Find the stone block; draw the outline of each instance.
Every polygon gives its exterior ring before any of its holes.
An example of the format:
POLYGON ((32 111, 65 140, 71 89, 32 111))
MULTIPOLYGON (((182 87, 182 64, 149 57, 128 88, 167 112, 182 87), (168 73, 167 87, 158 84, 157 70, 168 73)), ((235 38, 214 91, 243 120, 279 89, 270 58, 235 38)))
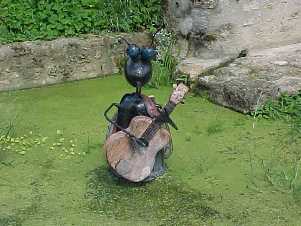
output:
POLYGON ((69 81, 93 78, 101 76, 110 75, 119 72, 119 64, 120 60, 124 55, 126 44, 117 42, 120 36, 127 38, 131 42, 146 46, 150 45, 151 39, 149 34, 145 33, 133 33, 131 34, 106 34, 98 36, 94 35, 87 35, 76 38, 61 38, 51 41, 39 41, 16 43, 5 45, 0 45, 0 91, 20 89, 36 87, 69 81))

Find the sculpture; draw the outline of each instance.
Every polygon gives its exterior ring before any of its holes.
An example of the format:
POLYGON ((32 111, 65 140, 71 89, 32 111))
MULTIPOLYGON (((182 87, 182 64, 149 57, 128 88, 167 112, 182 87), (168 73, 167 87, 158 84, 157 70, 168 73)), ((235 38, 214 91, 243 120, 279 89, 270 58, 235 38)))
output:
POLYGON ((105 117, 110 123, 106 141, 104 146, 108 163, 113 173, 118 176, 133 182, 150 181, 165 173, 166 169, 164 158, 171 152, 172 144, 168 123, 176 128, 169 115, 176 105, 184 96, 186 92, 186 88, 180 88, 175 94, 172 102, 163 108, 155 103, 155 99, 141 94, 141 88, 152 78, 152 67, 151 62, 156 56, 156 51, 154 48, 146 47, 141 48, 135 44, 131 44, 127 40, 123 39, 127 44, 127 60, 124 68, 126 80, 136 88, 136 92, 127 94, 123 96, 119 104, 114 103, 105 111, 105 117), (114 106, 118 108, 118 112, 113 119, 108 118, 108 113, 114 106), (184 89, 182 93, 178 91, 184 89))

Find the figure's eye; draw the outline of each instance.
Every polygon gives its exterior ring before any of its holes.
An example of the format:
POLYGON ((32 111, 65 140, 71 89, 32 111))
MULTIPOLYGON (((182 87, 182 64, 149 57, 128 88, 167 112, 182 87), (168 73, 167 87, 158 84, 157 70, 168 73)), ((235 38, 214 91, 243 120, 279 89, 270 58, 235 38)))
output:
POLYGON ((129 57, 134 58, 140 57, 139 56, 140 52, 140 48, 138 46, 134 45, 129 45, 127 49, 127 53, 129 57))
POLYGON ((141 55, 142 59, 146 61, 150 61, 150 60, 154 59, 157 54, 156 50, 152 48, 143 48, 141 51, 141 55))

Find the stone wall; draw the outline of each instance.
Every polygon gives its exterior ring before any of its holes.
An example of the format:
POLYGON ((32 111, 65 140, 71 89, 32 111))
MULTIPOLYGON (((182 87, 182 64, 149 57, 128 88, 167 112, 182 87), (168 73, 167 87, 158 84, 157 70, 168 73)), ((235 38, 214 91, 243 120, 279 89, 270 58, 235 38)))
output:
POLYGON ((7 90, 21 89, 35 87, 69 81, 91 78, 113 74, 119 72, 119 64, 124 53, 125 43, 118 43, 118 38, 122 36, 133 42, 137 43, 141 45, 146 45, 150 44, 150 36, 145 33, 135 33, 133 34, 108 34, 100 36, 94 36, 90 35, 77 38, 61 38, 51 41, 40 41, 17 43, 6 45, 0 45, 0 91, 7 90))
POLYGON ((205 91, 213 102, 233 109, 245 113, 254 111, 268 100, 278 98, 282 93, 297 94, 301 89, 301 72, 300 68, 301 38, 301 0, 168 0, 167 17, 170 26, 179 36, 178 46, 180 62, 177 68, 177 73, 189 75, 191 79, 195 81, 196 87, 200 92, 205 91))
POLYGON ((193 56, 203 58, 219 58, 222 56, 235 55, 244 49, 252 49, 271 48, 301 42, 301 0, 168 0, 168 7, 167 14, 170 25, 179 35, 183 39, 179 42, 184 55, 193 56))

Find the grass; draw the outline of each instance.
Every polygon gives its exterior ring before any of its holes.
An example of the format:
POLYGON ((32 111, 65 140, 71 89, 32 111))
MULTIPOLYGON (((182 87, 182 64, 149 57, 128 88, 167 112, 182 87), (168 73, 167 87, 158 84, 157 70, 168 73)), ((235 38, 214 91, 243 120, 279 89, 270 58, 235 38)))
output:
MULTIPOLYGON (((130 185, 113 177, 107 170, 102 146, 106 132, 107 123, 103 117, 104 110, 113 102, 118 102, 124 93, 134 91, 120 75, 108 78, 69 83, 38 89, 0 93, 0 106, 7 107, 0 114, 0 122, 9 122, 13 116, 14 133, 2 143, 6 147, 10 145, 10 149, 0 150, 0 225, 38 226, 43 225, 81 225, 85 226, 112 225, 157 225, 252 226, 256 225, 291 226, 300 226, 301 191, 299 173, 300 162, 298 163, 300 151, 299 137, 295 142, 290 142, 289 126, 284 121, 259 120, 253 128, 253 117, 243 115, 215 105, 205 99, 191 95, 187 97, 184 105, 180 105, 171 116, 181 130, 172 130, 174 151, 167 161, 168 173, 157 180, 146 184, 130 185), (24 145, 15 142, 22 137, 27 150, 24 154, 17 152, 24 145)), ((143 93, 155 95, 158 103, 165 103, 171 91, 171 87, 160 87, 160 89, 144 88, 143 93)))
POLYGON ((275 164, 271 164, 271 162, 267 165, 263 159, 262 162, 262 166, 264 170, 266 179, 270 184, 278 189, 283 192, 293 192, 293 193, 299 190, 301 184, 297 182, 300 180, 300 160, 297 160, 293 162, 291 162, 290 167, 287 167, 287 165, 275 164))
POLYGON ((261 118, 276 120, 279 119, 284 120, 291 124, 292 132, 294 132, 296 136, 297 135, 301 134, 301 90, 300 92, 294 95, 283 94, 276 100, 272 100, 268 101, 265 105, 259 108, 253 113, 254 117, 261 118))
POLYGON ((258 117, 262 117, 268 119, 282 119, 297 118, 301 117, 301 90, 300 92, 294 95, 283 94, 276 100, 272 100, 268 101, 265 105, 260 108, 258 108, 254 115, 258 117))
POLYGON ((284 148, 295 146, 291 151, 287 150, 281 154, 283 158, 278 157, 267 161, 261 159, 262 167, 264 172, 265 180, 276 189, 284 193, 292 193, 296 200, 300 202, 301 186, 300 180, 301 180, 300 174, 301 144, 300 145, 301 127, 301 92, 294 95, 283 94, 279 99, 269 101, 263 106, 257 109, 253 114, 254 118, 261 118, 273 120, 281 120, 288 124, 290 129, 287 133, 287 136, 282 143, 284 148))
POLYGON ((150 87, 154 88, 158 88, 161 86, 167 86, 172 84, 174 79, 174 74, 176 70, 177 61, 173 55, 172 52, 175 45, 176 40, 173 33, 170 33, 164 29, 162 29, 155 35, 154 39, 157 52, 157 56, 155 61, 153 61, 153 75, 151 80, 148 85, 150 87))
POLYGON ((168 86, 172 84, 172 81, 171 76, 172 72, 170 70, 160 63, 155 61, 152 65, 153 67, 153 75, 151 80, 148 86, 152 88, 158 88, 161 86, 168 86))

